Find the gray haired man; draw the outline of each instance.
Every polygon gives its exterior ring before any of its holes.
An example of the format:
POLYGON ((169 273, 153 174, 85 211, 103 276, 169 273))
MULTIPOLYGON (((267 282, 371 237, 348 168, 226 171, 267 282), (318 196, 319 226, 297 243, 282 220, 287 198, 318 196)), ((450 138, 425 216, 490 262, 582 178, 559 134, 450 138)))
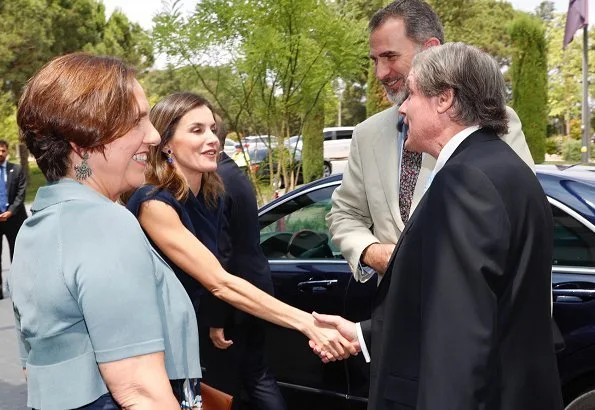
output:
POLYGON ((371 319, 357 325, 335 316, 315 315, 318 320, 336 326, 344 336, 359 344, 364 353, 370 346, 373 352, 370 375, 369 410, 408 408, 420 410, 561 410, 562 402, 551 325, 551 268, 553 236, 553 222, 550 205, 534 173, 500 137, 508 128, 504 80, 497 64, 489 55, 461 42, 428 49, 415 57, 406 81, 408 96, 399 109, 410 129, 404 149, 427 154, 436 160, 422 198, 401 236, 377 291, 371 319))

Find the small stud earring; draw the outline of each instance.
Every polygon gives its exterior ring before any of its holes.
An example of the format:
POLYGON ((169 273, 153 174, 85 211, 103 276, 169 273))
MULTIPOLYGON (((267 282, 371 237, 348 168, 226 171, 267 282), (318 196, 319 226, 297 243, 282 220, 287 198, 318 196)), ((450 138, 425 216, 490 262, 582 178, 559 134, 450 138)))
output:
POLYGON ((167 152, 167 162, 170 164, 174 163, 173 162, 173 158, 171 156, 172 153, 171 149, 168 149, 167 152))

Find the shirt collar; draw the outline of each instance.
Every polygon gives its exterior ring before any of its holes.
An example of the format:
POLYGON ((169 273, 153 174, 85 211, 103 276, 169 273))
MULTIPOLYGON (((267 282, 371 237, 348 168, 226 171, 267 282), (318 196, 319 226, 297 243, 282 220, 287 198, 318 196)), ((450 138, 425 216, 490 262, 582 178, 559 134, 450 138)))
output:
POLYGON ((463 141, 467 138, 473 133, 481 128, 480 126, 476 125, 475 126, 471 126, 464 129, 453 136, 442 149, 439 154, 433 173, 434 176, 441 170, 452 155, 463 141))
POLYGON ((112 202, 111 200, 89 187, 70 178, 64 178, 58 181, 49 183, 38 190, 31 208, 32 211, 37 211, 59 203, 75 200, 84 200, 94 202, 112 202))
POLYGON ((7 159, 2 163, 1 162, 0 167, 3 167, 5 170, 8 162, 8 159, 7 159))

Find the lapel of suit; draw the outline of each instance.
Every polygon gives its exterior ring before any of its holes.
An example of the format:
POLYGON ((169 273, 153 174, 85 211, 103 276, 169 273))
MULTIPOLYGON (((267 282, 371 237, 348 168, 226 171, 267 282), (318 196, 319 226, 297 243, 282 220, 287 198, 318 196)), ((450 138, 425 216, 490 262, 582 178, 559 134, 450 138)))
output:
POLYGON ((398 193, 399 170, 398 165, 401 154, 401 148, 398 143, 398 133, 397 129, 398 113, 398 106, 392 108, 391 121, 383 121, 378 128, 378 138, 375 139, 374 146, 375 161, 378 172, 378 177, 382 184, 385 197, 392 216, 398 227, 401 232, 404 228, 404 224, 400 216, 398 193))
POLYGON ((376 295, 381 295, 386 290, 380 289, 389 286, 391 280, 393 269, 394 260, 395 260, 402 243, 406 237, 407 233, 416 222, 417 217, 419 213, 414 213, 409 220, 401 234, 389 261, 387 270, 380 283, 376 291, 376 295))

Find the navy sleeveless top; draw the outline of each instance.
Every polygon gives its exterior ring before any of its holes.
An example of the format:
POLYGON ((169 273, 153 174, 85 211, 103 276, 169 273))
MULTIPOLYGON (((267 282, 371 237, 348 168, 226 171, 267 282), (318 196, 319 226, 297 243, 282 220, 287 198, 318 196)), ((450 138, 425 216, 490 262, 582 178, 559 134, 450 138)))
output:
MULTIPOLYGON (((197 197, 190 191, 184 201, 178 201, 171 192, 165 189, 159 189, 152 185, 145 185, 135 191, 125 206, 138 218, 141 204, 146 201, 157 200, 167 204, 175 210, 184 226, 198 239, 219 259, 217 240, 220 233, 223 207, 220 199, 216 207, 209 207, 200 191, 197 197)), ((187 274, 167 257, 155 244, 149 235, 147 235, 152 245, 170 266, 188 293, 198 315, 198 310, 200 298, 209 292, 196 280, 187 274)))

